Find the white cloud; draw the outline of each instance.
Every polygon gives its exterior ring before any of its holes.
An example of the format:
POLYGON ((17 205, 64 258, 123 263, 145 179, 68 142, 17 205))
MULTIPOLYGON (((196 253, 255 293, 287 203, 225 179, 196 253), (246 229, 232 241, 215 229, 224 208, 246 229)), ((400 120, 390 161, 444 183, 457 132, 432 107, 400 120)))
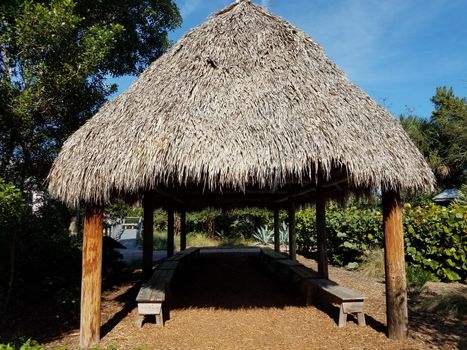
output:
POLYGON ((373 82, 377 79, 398 79, 398 75, 404 75, 409 72, 403 69, 398 72, 388 70, 388 63, 399 62, 404 66, 407 60, 410 42, 419 31, 439 13, 444 5, 444 1, 428 2, 397 0, 387 1, 375 0, 365 1, 357 0, 334 2, 332 6, 323 6, 317 0, 306 24, 302 21, 301 27, 315 38, 318 43, 322 45, 331 58, 337 62, 350 77, 357 77, 360 82, 373 82), (374 74, 379 69, 387 71, 388 75, 374 74))
POLYGON ((261 0, 261 6, 268 10, 270 9, 270 0, 261 0))
POLYGON ((201 4, 201 0, 185 0, 181 6, 180 8, 180 12, 183 19, 187 18, 189 16, 198 9, 201 4))

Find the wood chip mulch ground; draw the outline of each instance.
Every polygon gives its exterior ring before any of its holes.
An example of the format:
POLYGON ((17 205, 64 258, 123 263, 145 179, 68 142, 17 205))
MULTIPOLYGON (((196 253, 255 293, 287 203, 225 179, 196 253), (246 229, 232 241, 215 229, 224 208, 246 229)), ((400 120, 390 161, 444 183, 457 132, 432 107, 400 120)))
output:
MULTIPOLYGON (((353 317, 349 317, 348 325, 339 329, 336 324, 338 310, 335 306, 305 307, 299 296, 289 285, 281 284, 262 269, 255 254, 203 254, 197 264, 193 265, 188 272, 179 277, 173 291, 173 301, 170 319, 163 328, 157 328, 154 323, 146 322, 141 329, 135 325, 136 307, 134 302, 139 285, 127 284, 103 295, 103 336, 100 347, 114 345, 121 349, 147 348, 152 349, 361 349, 467 349, 465 317, 461 319, 429 314, 410 312, 410 338, 405 341, 390 341, 385 334, 385 300, 383 283, 363 277, 359 273, 329 266, 330 278, 344 286, 360 292, 366 297, 365 306, 367 327, 359 327, 353 317)), ((66 346, 71 349, 76 348, 79 340, 78 330, 73 330, 50 342, 48 346, 66 346)), ((316 268, 314 261, 299 256, 299 261, 312 268, 316 268)))

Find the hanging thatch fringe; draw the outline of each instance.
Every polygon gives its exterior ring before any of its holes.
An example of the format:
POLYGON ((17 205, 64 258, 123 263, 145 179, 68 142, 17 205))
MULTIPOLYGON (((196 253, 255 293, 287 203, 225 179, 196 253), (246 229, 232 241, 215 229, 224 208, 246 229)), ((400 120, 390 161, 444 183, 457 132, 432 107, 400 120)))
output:
POLYGON ((91 119, 66 141, 49 174, 49 192, 72 206, 80 202, 106 202, 114 192, 130 193, 164 184, 202 183, 207 189, 232 188, 243 190, 247 184, 264 188, 276 188, 291 178, 301 181, 315 178, 318 165, 328 177, 330 170, 337 167, 346 170, 352 187, 401 189, 412 191, 424 191, 433 189, 434 177, 422 156, 393 117, 350 81, 315 42, 302 31, 248 1, 242 0, 224 9, 187 34, 163 56, 155 62, 123 93, 108 103, 91 119))

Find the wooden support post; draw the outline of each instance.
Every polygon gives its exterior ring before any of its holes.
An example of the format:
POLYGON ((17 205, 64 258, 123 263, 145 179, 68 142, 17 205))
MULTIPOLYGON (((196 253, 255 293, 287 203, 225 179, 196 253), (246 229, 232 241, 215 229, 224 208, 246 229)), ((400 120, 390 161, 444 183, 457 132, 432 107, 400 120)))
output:
POLYGON ((154 242, 153 233, 154 207, 154 196, 149 192, 145 192, 143 200, 143 211, 144 209, 143 218, 143 278, 146 280, 150 278, 152 274, 153 262, 153 240, 154 242))
POLYGON ((326 225, 325 218, 325 213, 326 201, 325 194, 321 186, 318 183, 316 194, 316 219, 317 241, 317 251, 318 273, 322 276, 327 279, 329 276, 328 270, 327 247, 326 225))
POLYGON ((296 227, 295 208, 295 204, 293 200, 291 200, 289 204, 288 216, 289 224, 289 254, 291 259, 295 261, 296 259, 296 227))
POLYGON ((103 233, 103 208, 92 206, 86 208, 84 223, 84 229, 82 255, 82 274, 81 297, 80 324, 80 348, 89 348, 98 343, 100 339, 101 313, 101 295, 102 273, 102 255, 103 233))
POLYGON ((183 209, 180 212, 180 250, 185 250, 186 248, 186 211, 187 210, 183 209))
POLYGON ((174 255, 174 210, 172 205, 168 205, 170 206, 167 209, 167 256, 170 257, 174 255))
POLYGON ((276 206, 274 209, 274 249, 276 252, 280 252, 280 233, 279 228, 280 230, 279 223, 279 207, 276 206))
POLYGON ((400 196, 398 192, 390 191, 383 193, 383 224, 385 247, 386 298, 387 317, 388 333, 388 337, 392 339, 403 339, 407 338, 408 324, 407 295, 405 267, 403 227, 400 196))

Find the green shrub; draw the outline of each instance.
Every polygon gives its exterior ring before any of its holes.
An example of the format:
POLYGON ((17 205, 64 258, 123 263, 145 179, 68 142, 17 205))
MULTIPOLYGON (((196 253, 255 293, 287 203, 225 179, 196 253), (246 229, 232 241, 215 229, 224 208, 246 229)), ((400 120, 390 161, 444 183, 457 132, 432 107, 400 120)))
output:
POLYGON ((419 266, 414 266, 406 265, 406 272, 407 286, 409 293, 417 294, 421 292, 424 286, 428 282, 435 281, 439 281, 435 275, 429 271, 425 270, 419 266))
POLYGON ((216 209, 208 208, 201 211, 187 213, 187 228, 188 232, 206 232, 209 237, 213 237, 219 231, 224 237, 235 238, 243 238, 250 239, 258 227, 267 226, 271 226, 271 214, 268 210, 259 208, 251 208, 235 209, 228 211, 224 211, 216 209))
MULTIPOLYGON (((432 203, 413 208, 408 204, 404 205, 403 216, 405 238, 406 260, 410 266, 419 267, 423 270, 435 275, 441 280, 450 281, 460 280, 465 282, 467 277, 467 263, 466 259, 467 239, 467 207, 456 203, 448 207, 438 206, 432 203)), ((355 265, 362 260, 362 256, 373 249, 383 248, 382 215, 379 210, 367 207, 359 208, 353 205, 342 209, 331 202, 326 209, 326 226, 328 241, 328 258, 333 265, 346 266, 355 265)), ((316 235, 315 210, 310 208, 297 212, 297 243, 299 251, 312 254, 316 253, 316 235)))
POLYGON ((405 242, 406 248, 406 257, 407 261, 410 265, 420 267, 436 275, 442 280, 453 281, 460 280, 465 281, 467 277, 467 263, 466 259, 467 239, 467 207, 458 204, 454 204, 449 207, 436 206, 434 203, 423 207, 417 207, 413 209, 406 205, 404 209, 405 242))
POLYGON ((46 348, 35 341, 30 339, 29 339, 25 341, 21 341, 21 343, 18 348, 13 344, 0 344, 0 350, 17 350, 15 349, 22 350, 46 350, 46 348))
MULTIPOLYGON (((336 204, 330 203, 327 208, 326 213, 326 226, 328 241, 328 257, 331 263, 340 266, 344 266, 358 261, 362 254, 370 249, 382 246, 382 236, 381 227, 382 217, 381 212, 373 209, 360 209, 354 206, 343 208, 338 207, 336 204)), ((314 253, 316 250, 316 225, 315 212, 314 208, 308 208, 297 213, 297 243, 299 251, 307 253, 314 253)))

